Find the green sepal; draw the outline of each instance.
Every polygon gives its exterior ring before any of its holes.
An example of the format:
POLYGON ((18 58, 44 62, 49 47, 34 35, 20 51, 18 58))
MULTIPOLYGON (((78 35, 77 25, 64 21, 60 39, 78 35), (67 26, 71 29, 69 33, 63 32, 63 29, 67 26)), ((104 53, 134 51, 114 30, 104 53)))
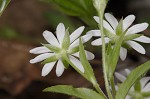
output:
POLYGON ((7 6, 10 2, 12 0, 0 0, 0 17, 7 6))
POLYGON ((140 80, 137 80, 134 86, 134 90, 138 92, 142 91, 141 90, 141 85, 140 80))
POLYGON ((124 41, 132 40, 139 37, 143 35, 144 34, 129 34, 131 35, 126 35, 124 39, 124 41))
POLYGON ((46 47, 52 51, 56 53, 58 53, 62 50, 60 48, 53 45, 47 44, 41 44, 46 47))
POLYGON ((68 53, 71 54, 75 53, 79 51, 79 46, 75 47, 69 50, 68 53))
POLYGON ((57 58, 54 54, 54 56, 52 56, 43 61, 41 64, 44 64, 56 61, 57 59, 58 61, 58 56, 57 58))
POLYGON ((57 85, 55 86, 49 87, 43 90, 43 92, 53 92, 65 94, 72 96, 79 97, 77 98, 84 99, 106 99, 99 94, 93 90, 92 89, 84 88, 75 88, 71 86, 67 85, 57 85))
POLYGON ((122 18, 119 22, 119 23, 116 28, 116 33, 118 36, 122 34, 123 32, 123 20, 122 18))
POLYGON ((62 48, 64 49, 68 49, 70 45, 70 42, 69 31, 68 32, 69 28, 68 27, 65 32, 65 33, 62 43, 62 48))
POLYGON ((69 66, 69 64, 63 57, 62 59, 62 63, 64 64, 66 70, 69 66))
POLYGON ((150 61, 148 61, 143 64, 139 66, 135 69, 132 71, 131 72, 127 77, 126 79, 121 85, 118 90, 116 94, 115 99, 125 99, 126 96, 130 89, 135 83, 138 79, 139 80, 140 77, 147 72, 150 68, 150 61))
POLYGON ((109 38, 112 40, 115 39, 116 35, 112 33, 105 28, 104 29, 104 34, 109 38))

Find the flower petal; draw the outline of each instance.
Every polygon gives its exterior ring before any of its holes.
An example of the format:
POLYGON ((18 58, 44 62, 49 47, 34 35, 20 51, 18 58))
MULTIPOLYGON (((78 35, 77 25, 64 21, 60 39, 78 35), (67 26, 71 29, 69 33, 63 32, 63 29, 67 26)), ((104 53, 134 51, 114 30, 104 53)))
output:
POLYGON ((123 28, 124 32, 134 21, 135 19, 135 16, 133 15, 128 15, 123 21, 123 28))
POLYGON ((133 40, 145 43, 150 43, 150 38, 145 36, 141 36, 133 40))
POLYGON ((129 69, 125 69, 125 73, 128 75, 129 75, 131 71, 129 69))
POLYGON ((150 77, 144 77, 140 80, 141 86, 141 88, 144 89, 144 88, 150 79, 150 77))
POLYGON ((53 33, 46 30, 46 31, 43 32, 43 35, 47 42, 53 45, 60 47, 60 46, 57 39, 56 38, 53 34, 53 33))
POLYGON ((30 60, 31 65, 32 64, 43 61, 44 60, 49 57, 54 55, 54 53, 43 53, 45 54, 41 54, 37 56, 33 59, 30 60))
POLYGON ((110 23, 114 30, 116 30, 117 24, 118 26, 118 21, 117 20, 114 16, 109 13, 105 13, 105 17, 109 23, 110 23))
POLYGON ((44 46, 40 46, 42 47, 37 47, 30 50, 29 52, 35 54, 40 54, 44 53, 51 52, 49 49, 44 46))
POLYGON ((96 36, 100 37, 101 35, 101 34, 100 30, 91 30, 86 33, 87 34, 93 34, 91 35, 96 36))
POLYGON ((137 42, 131 41, 127 41, 126 43, 130 45, 133 49, 142 54, 145 54, 146 53, 144 48, 139 44, 137 42))
POLYGON ((124 98, 127 99, 131 99, 131 96, 128 95, 124 98))
MULTIPOLYGON (((96 56, 92 53, 86 50, 85 51, 85 52, 87 60, 93 60, 95 57, 96 56)), ((79 57, 79 52, 72 54, 74 56, 79 57)))
POLYGON ((115 72, 115 74, 116 78, 122 82, 124 82, 126 79, 127 78, 123 75, 119 73, 115 72))
POLYGON ((145 92, 150 92, 150 81, 144 88, 142 91, 145 92))
POLYGON ((141 32, 145 30, 146 28, 147 30, 148 24, 149 23, 140 23, 142 24, 138 24, 134 25, 128 29, 127 33, 126 34, 126 35, 131 34, 133 34, 141 32))
POLYGON ((71 43, 75 40, 81 35, 84 30, 84 28, 86 27, 82 26, 80 27, 73 32, 70 36, 70 43, 71 43))
POLYGON ((97 23, 99 23, 99 17, 97 16, 92 17, 94 18, 97 23))
MULTIPOLYGON (((92 34, 89 33, 81 37, 82 41, 82 43, 84 43, 88 41, 92 38, 92 34)), ((70 46, 69 49, 73 48, 79 45, 79 39, 75 40, 70 46)))
POLYGON ((127 49, 123 47, 121 47, 120 50, 120 58, 123 62, 126 58, 127 54, 127 49))
MULTIPOLYGON (((105 28, 112 33, 115 34, 115 32, 109 24, 109 23, 104 20, 103 21, 104 28, 105 28)), ((99 17, 98 16, 94 16, 94 20, 95 19, 98 24, 99 22, 99 17)))
POLYGON ((69 58, 72 63, 83 73, 84 73, 84 69, 80 61, 74 57, 70 55, 69 58))
MULTIPOLYGON (((95 40, 91 43, 93 46, 97 46, 102 45, 102 38, 100 38, 95 40)), ((107 43, 111 40, 109 38, 105 37, 105 43, 107 43)))
POLYGON ((56 29, 56 35, 61 46, 65 33, 65 27, 63 23, 59 23, 56 29))
POLYGON ((45 76, 49 74, 47 73, 50 73, 56 62, 57 61, 45 64, 43 68, 42 69, 42 74, 40 75, 45 76))
POLYGON ((63 64, 61 59, 59 59, 56 67, 56 73, 57 77, 60 77, 64 71, 64 64, 63 64))

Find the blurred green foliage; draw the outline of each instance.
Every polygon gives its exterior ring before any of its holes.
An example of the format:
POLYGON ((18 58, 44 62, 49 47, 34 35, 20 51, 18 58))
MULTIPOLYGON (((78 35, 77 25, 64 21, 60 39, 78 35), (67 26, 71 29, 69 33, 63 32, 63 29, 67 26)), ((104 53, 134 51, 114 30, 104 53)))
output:
POLYGON ((95 21, 93 20, 93 16, 96 15, 96 11, 92 3, 92 0, 40 0, 43 1, 50 4, 50 5, 54 4, 59 7, 60 10, 66 14, 72 16, 76 16, 80 18, 84 23, 91 27, 96 27, 97 25, 95 21))

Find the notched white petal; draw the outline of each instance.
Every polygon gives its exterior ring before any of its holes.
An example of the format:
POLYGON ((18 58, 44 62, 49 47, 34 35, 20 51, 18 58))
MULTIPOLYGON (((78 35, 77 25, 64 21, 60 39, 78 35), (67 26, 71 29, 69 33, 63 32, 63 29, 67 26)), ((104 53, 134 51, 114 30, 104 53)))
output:
POLYGON ((87 34, 92 34, 94 36, 100 37, 101 35, 101 34, 100 30, 91 30, 86 33, 87 34))
POLYGON ((49 57, 53 56, 55 54, 53 53, 43 53, 45 54, 41 54, 37 56, 33 59, 30 60, 31 65, 32 64, 43 61, 44 60, 49 57))
POLYGON ((115 30, 113 30, 113 29, 107 21, 103 20, 103 22, 104 28, 111 32, 111 33, 115 34, 115 30))
POLYGON ((61 59, 59 59, 56 67, 56 73, 57 77, 59 77, 63 74, 64 70, 64 64, 63 64, 61 59))
POLYGON ((144 77, 140 80, 141 86, 141 87, 143 90, 145 86, 148 82, 149 80, 150 82, 150 77, 144 77))
POLYGON ((122 82, 124 82, 126 79, 127 78, 123 75, 119 73, 115 72, 115 74, 116 78, 122 82))
MULTIPOLYGON (((81 37, 82 41, 82 43, 86 43, 88 41, 92 38, 92 34, 87 34, 81 37)), ((79 44, 79 39, 75 40, 70 46, 69 49, 71 49, 78 46, 79 44)))
POLYGON ((53 33, 46 30, 46 31, 43 32, 43 36, 46 40, 47 42, 51 44, 59 47, 60 46, 57 39, 56 38, 53 34, 53 33))
MULTIPOLYGON (((96 56, 92 53, 86 50, 85 51, 85 52, 87 60, 93 60, 95 57, 96 56)), ((74 56, 79 57, 79 52, 72 54, 74 56)))
POLYGON ((98 24, 99 22, 100 21, 98 16, 95 16, 93 17, 98 24))
POLYGON ((74 57, 70 55, 69 58, 72 63, 83 73, 84 73, 84 69, 80 61, 74 57))
POLYGON ((50 73, 56 62, 57 61, 45 64, 43 68, 42 69, 42 74, 40 75, 44 76, 48 75, 50 73))
POLYGON ((109 13, 105 13, 105 17, 108 22, 110 23, 114 30, 115 30, 118 24, 118 22, 116 18, 112 15, 109 13))
POLYGON ((148 25, 148 23, 140 23, 142 24, 138 24, 134 25, 128 29, 127 33, 125 34, 133 34, 141 32, 147 29, 148 25))
MULTIPOLYGON (((91 44, 94 46, 97 46, 102 45, 102 38, 99 38, 93 41, 92 42, 91 44)), ((105 43, 107 43, 111 40, 109 38, 105 37, 105 43)))
POLYGON ((60 44, 62 44, 63 39, 65 34, 65 27, 63 23, 59 23, 56 29, 56 35, 60 44))
POLYGON ((80 27, 73 32, 70 36, 70 43, 71 43, 78 38, 79 38, 79 37, 82 33, 83 32, 85 27, 83 26, 80 27))
POLYGON ((146 52, 144 48, 139 44, 137 42, 131 41, 127 41, 126 43, 130 45, 133 49, 142 54, 145 54, 146 52))
POLYGON ((123 27, 124 31, 134 22, 135 18, 135 16, 133 15, 128 15, 123 21, 123 27))
MULTIPOLYGON (((143 89, 142 91, 145 92, 150 92, 150 81, 143 89)), ((147 97, 147 99, 148 99, 148 98, 147 97)))
POLYGON ((120 50, 120 58, 123 62, 126 58, 127 54, 127 49, 123 47, 121 47, 120 50))
POLYGON ((141 36, 133 40, 145 43, 150 43, 150 38, 145 36, 141 36))
POLYGON ((30 50, 29 52, 33 54, 40 54, 44 53, 51 52, 49 49, 44 46, 40 46, 42 47, 37 47, 30 50))

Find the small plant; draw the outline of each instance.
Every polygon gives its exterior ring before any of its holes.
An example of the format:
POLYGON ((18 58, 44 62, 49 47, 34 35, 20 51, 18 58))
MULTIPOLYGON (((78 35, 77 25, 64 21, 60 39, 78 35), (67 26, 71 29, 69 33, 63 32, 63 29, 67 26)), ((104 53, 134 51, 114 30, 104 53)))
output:
MULTIPOLYGON (((48 31, 44 31, 43 34, 44 37, 49 44, 42 44, 42 46, 30 50, 30 53, 37 54, 41 54, 36 57, 29 62, 31 63, 35 63, 43 61, 44 66, 42 70, 42 76, 46 76, 50 72, 56 63, 56 74, 58 77, 62 75, 65 69, 66 69, 70 66, 75 69, 75 70, 92 84, 95 90, 86 88, 75 88, 69 85, 58 85, 46 88, 43 92, 55 92, 75 96, 82 99, 140 99, 146 99, 150 98, 150 83, 147 83, 150 79, 149 77, 144 77, 145 73, 150 69, 150 60, 131 71, 126 70, 127 74, 127 78, 119 73, 115 73, 115 71, 119 57, 123 60, 125 60, 127 55, 127 49, 132 48, 138 52, 142 54, 146 53, 145 49, 137 42, 150 43, 150 38, 138 33, 147 29, 149 23, 142 23, 131 26, 131 25, 135 19, 135 15, 130 15, 123 19, 123 18, 118 22, 116 18, 112 15, 108 13, 104 14, 108 1, 106 0, 94 0, 92 1, 88 0, 87 2, 83 0, 86 4, 88 1, 93 4, 97 12, 98 16, 93 16, 98 25, 99 30, 92 30, 88 31, 84 36, 80 36, 84 30, 84 26, 82 26, 77 29, 72 33, 69 33, 69 28, 65 29, 63 22, 59 24, 56 29, 56 38, 52 33, 48 31), (102 46, 102 64, 105 84, 106 94, 101 90, 100 86, 97 82, 92 67, 88 61, 94 59, 94 55, 90 52, 85 50, 83 44, 90 40, 94 36, 101 37, 91 42, 93 46, 102 46), (121 84, 116 84, 114 80, 114 73, 121 82, 121 84), (106 20, 103 19, 104 15, 106 20)), ((67 13, 78 16, 79 15, 74 13, 82 9, 74 10, 72 6, 73 11, 72 13, 65 9, 67 13)), ((59 0, 53 0, 63 7, 59 0)), ((71 2, 79 2, 75 1, 70 0, 70 1, 64 1, 70 3, 71 2)), ((83 16, 85 15, 83 11, 81 11, 83 16)))

